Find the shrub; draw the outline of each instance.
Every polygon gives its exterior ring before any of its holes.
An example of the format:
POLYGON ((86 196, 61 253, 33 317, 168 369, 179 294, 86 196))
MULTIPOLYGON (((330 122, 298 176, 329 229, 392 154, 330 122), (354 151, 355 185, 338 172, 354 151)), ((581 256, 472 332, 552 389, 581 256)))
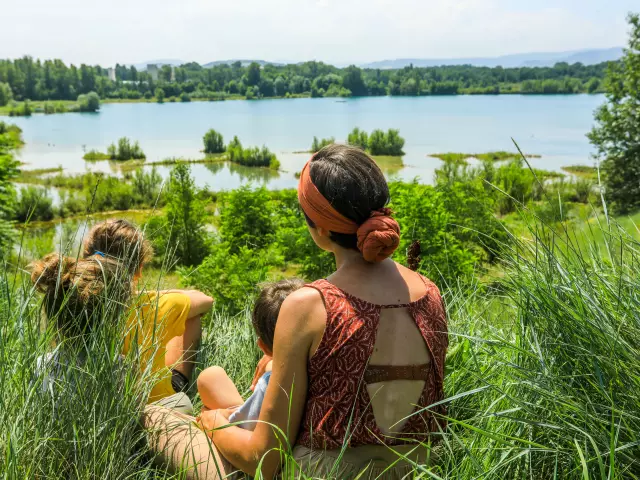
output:
POLYGON ((369 143, 368 134, 364 131, 362 131, 356 126, 348 136, 347 142, 349 145, 356 146, 364 150, 368 150, 369 143))
POLYGON ((368 144, 369 152, 373 155, 384 155, 399 156, 405 154, 402 150, 405 142, 403 138, 399 136, 399 131, 394 129, 389 129, 386 134, 381 130, 374 130, 369 137, 368 144))
POLYGON ((157 103, 163 103, 165 98, 165 93, 163 89, 159 87, 155 89, 155 95, 157 103))
POLYGON ((189 165, 184 163, 178 163, 171 172, 168 188, 166 194, 166 214, 162 217, 155 217, 148 225, 150 236, 156 246, 158 253, 165 262, 175 262, 180 265, 190 266, 200 264, 209 252, 208 237, 205 225, 205 202, 198 197, 198 190, 192 177, 189 165))
POLYGON ((221 153, 225 151, 224 140, 222 135, 213 129, 211 129, 203 136, 204 148, 204 153, 208 154, 212 154, 221 153))
POLYGON ((406 184, 391 182, 390 187, 392 202, 390 206, 393 210, 402 232, 400 245, 393 257, 402 263, 406 263, 407 249, 414 240, 420 240, 422 251, 422 261, 419 270, 440 285, 454 285, 458 282, 463 282, 473 278, 475 268, 479 258, 478 253, 468 250, 452 232, 450 225, 453 221, 453 215, 447 210, 445 195, 431 186, 414 183, 406 184))
POLYGON ((229 245, 229 250, 235 254, 242 246, 251 249, 262 249, 271 242, 274 231, 271 209, 267 208, 270 198, 266 188, 262 187, 254 190, 247 186, 226 193, 220 197, 220 238, 229 245))
POLYGON ((99 110, 100 106, 100 98, 96 92, 90 92, 86 95, 82 94, 77 97, 78 108, 80 112, 95 112, 99 110))
POLYGON ((190 102, 191 100, 191 98, 187 92, 182 92, 180 96, 180 101, 183 102, 190 102))
POLYGON ((236 135, 227 148, 229 159, 232 162, 247 166, 267 167, 277 171, 280 167, 280 163, 277 159, 276 155, 269 151, 269 150, 265 145, 261 148, 256 147, 244 149, 236 135))
POLYGON ((314 136, 311 149, 312 154, 317 152, 326 146, 330 145, 335 143, 335 139, 334 137, 326 138, 319 140, 314 136))
POLYGON ((11 88, 9 84, 4 82, 0 82, 0 107, 5 106, 11 102, 13 98, 13 94, 11 88))
POLYGON ((35 221, 48 221, 54 218, 54 210, 52 204, 52 200, 47 191, 43 188, 29 186, 21 188, 19 198, 15 208, 15 219, 20 222, 35 221))
POLYGON ((118 145, 113 144, 109 145, 107 154, 110 160, 114 160, 123 161, 135 159, 145 159, 145 154, 141 149, 137 141, 133 145, 127 137, 123 137, 118 140, 118 145))

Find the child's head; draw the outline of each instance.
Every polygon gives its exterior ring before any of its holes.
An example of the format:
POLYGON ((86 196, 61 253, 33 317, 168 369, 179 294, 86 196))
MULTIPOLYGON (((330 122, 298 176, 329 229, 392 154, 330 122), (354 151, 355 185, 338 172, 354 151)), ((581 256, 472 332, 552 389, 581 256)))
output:
POLYGON ((85 240, 83 256, 87 258, 102 254, 107 258, 118 260, 131 274, 139 274, 143 266, 153 257, 153 251, 149 241, 145 239, 140 229, 128 221, 120 219, 110 219, 94 226, 89 232, 85 240))
POLYGON ((273 342, 276 323, 282 304, 287 297, 293 292, 303 287, 306 283, 300 279, 295 278, 283 280, 265 285, 262 289, 255 304, 252 317, 253 326, 258 337, 258 344, 263 351, 267 354, 271 354, 273 350, 273 342))
POLYGON ((54 321, 62 338, 71 338, 89 333, 108 318, 117 318, 130 298, 131 292, 129 279, 122 281, 122 277, 129 277, 129 272, 125 271, 116 260, 99 257, 78 260, 53 253, 30 265, 32 282, 38 290, 44 294, 43 308, 48 321, 54 321))

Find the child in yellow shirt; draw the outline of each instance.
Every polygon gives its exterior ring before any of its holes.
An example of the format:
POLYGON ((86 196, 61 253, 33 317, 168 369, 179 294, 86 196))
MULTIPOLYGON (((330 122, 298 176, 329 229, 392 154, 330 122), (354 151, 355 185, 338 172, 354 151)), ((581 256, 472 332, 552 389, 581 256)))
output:
MULTIPOLYGON (((213 299, 199 291, 191 290, 169 290, 163 291, 142 292, 133 296, 132 305, 126 327, 126 334, 123 354, 127 355, 133 348, 137 352, 142 369, 153 376, 155 382, 149 397, 149 402, 155 402, 179 392, 184 392, 188 388, 193 370, 195 354, 201 337, 201 316, 211 310, 213 299)), ((152 257, 152 248, 139 229, 128 221, 114 219, 97 224, 90 230, 84 243, 83 258, 99 257, 118 262, 130 274, 134 281, 140 280, 143 267, 152 257)))

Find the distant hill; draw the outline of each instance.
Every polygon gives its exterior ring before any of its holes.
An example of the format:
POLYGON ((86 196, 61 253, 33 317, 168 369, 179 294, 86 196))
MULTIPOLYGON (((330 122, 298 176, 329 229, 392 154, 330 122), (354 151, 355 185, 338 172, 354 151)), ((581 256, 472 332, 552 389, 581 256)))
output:
POLYGON ((552 66, 556 63, 562 62, 573 63, 580 62, 587 65, 616 60, 620 58, 623 54, 621 46, 607 49, 595 49, 561 52, 544 52, 506 55, 497 57, 444 58, 436 59, 399 59, 378 61, 359 65, 364 68, 395 69, 402 68, 411 64, 418 67, 426 67, 448 65, 467 65, 492 67, 501 66, 506 68, 527 67, 539 67, 552 66))
POLYGON ((225 64, 230 65, 238 61, 242 63, 240 64, 244 67, 248 66, 248 65, 253 62, 257 63, 261 66, 269 65, 280 66, 286 65, 282 63, 263 61, 265 60, 258 60, 236 59, 231 59, 229 60, 224 60, 214 61, 201 65, 205 68, 213 67, 219 65, 223 65, 225 64))

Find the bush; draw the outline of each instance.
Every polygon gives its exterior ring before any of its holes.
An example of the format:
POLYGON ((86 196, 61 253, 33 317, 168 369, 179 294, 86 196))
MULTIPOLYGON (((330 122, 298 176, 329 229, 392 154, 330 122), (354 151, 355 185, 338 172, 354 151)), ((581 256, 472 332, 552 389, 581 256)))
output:
POLYGON ((264 187, 254 190, 247 186, 237 189, 220 196, 220 238, 229 245, 229 250, 234 254, 244 247, 251 249, 262 249, 271 242, 274 231, 271 209, 267 208, 270 199, 268 191, 264 187))
POLYGON ((54 219, 54 210, 52 204, 52 200, 47 191, 43 188, 29 186, 21 188, 19 198, 15 208, 15 219, 20 222, 35 221, 48 221, 54 219))
POLYGON ((9 111, 9 116, 30 116, 33 112, 33 110, 29 99, 25 99, 22 103, 18 104, 15 101, 12 105, 12 107, 9 111))
POLYGON ((165 93, 163 89, 159 87, 155 89, 155 95, 157 103, 163 103, 165 98, 165 93))
POLYGON ((373 155, 381 155, 400 156, 404 154, 402 149, 404 145, 405 141, 399 134, 399 131, 394 129, 389 129, 386 134, 381 130, 374 130, 369 137, 368 144, 369 152, 373 155))
POLYGON ((187 92, 182 92, 180 96, 180 101, 183 102, 190 102, 191 100, 191 98, 187 92))
POLYGON ((422 260, 418 271, 433 279, 439 285, 455 285, 459 282, 464 282, 473 278, 476 265, 479 259, 478 253, 468 250, 452 232, 453 215, 446 209, 446 196, 430 185, 391 183, 390 189, 392 201, 390 205, 401 228, 401 243, 394 256, 397 261, 406 264, 407 249, 415 239, 421 241, 422 260))
POLYGON ((227 148, 230 161, 242 165, 248 166, 267 167, 277 171, 280 167, 280 163, 277 159, 276 155, 269 151, 269 150, 265 145, 261 148, 256 147, 244 149, 236 135, 227 148))
POLYGON ((0 107, 5 106, 11 102, 13 98, 13 94, 11 88, 9 84, 4 82, 0 82, 0 107))
POLYGON ((97 112, 100 107, 100 98, 96 92, 90 92, 85 95, 83 94, 78 96, 77 100, 78 106, 80 112, 97 112))
POLYGON ((133 145, 128 138, 124 137, 118 140, 118 145, 113 144, 109 145, 107 154, 110 160, 114 160, 123 161, 135 159, 144 159, 146 158, 137 141, 133 145))
POLYGON ((312 154, 317 152, 326 146, 330 145, 335 143, 335 139, 334 137, 326 138, 319 140, 314 136, 311 149, 312 154))
POLYGON ((205 224, 206 211, 205 202, 198 197, 198 190, 192 177, 189 165, 180 162, 172 169, 166 196, 166 215, 153 221, 149 227, 153 232, 151 237, 158 249, 158 253, 168 262, 176 262, 180 265, 190 266, 200 264, 209 252, 208 237, 205 224))
POLYGON ((203 137, 204 147, 204 153, 209 154, 223 153, 225 150, 223 135, 211 128, 203 137))
POLYGON ((213 253, 204 259, 197 269, 191 270, 184 268, 179 270, 183 284, 196 288, 213 296, 216 300, 215 308, 224 310, 233 315, 245 310, 257 292, 257 286, 266 280, 270 262, 263 252, 259 256, 251 248, 243 247, 233 253, 225 243, 213 247, 213 253))
POLYGON ((347 142, 349 145, 356 146, 364 150, 368 150, 369 143, 368 134, 364 131, 362 131, 356 126, 348 136, 347 142))

